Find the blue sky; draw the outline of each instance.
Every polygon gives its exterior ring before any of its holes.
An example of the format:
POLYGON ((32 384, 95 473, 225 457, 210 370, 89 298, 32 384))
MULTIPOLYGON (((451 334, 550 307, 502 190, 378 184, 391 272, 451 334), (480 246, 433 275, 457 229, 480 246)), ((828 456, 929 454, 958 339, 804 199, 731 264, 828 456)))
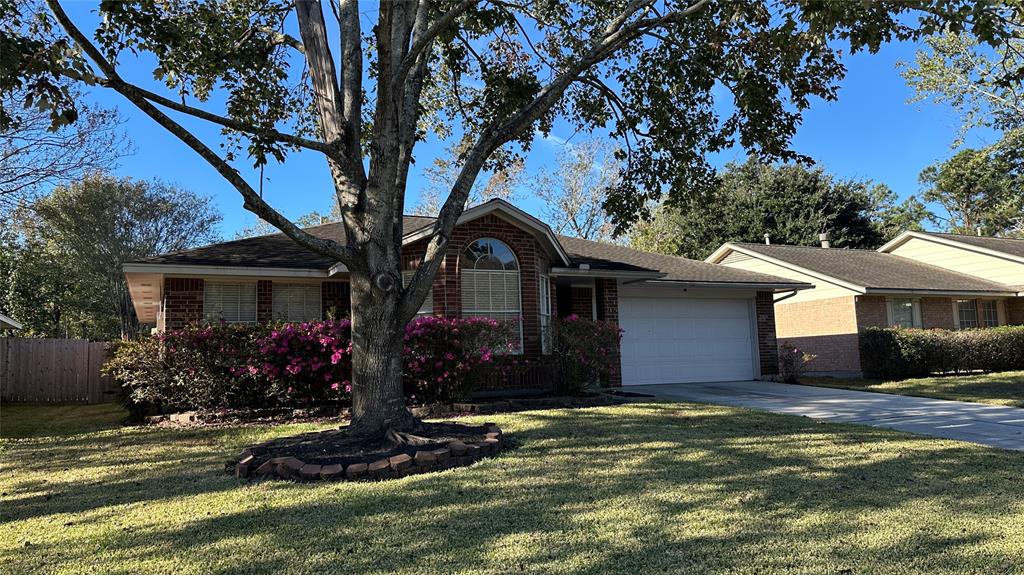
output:
MULTIPOLYGON (((916 45, 910 43, 888 44, 877 54, 858 54, 845 59, 848 71, 836 102, 814 101, 793 141, 796 151, 810 156, 831 173, 842 178, 868 179, 887 184, 903 198, 919 191, 917 176, 924 167, 951 155, 950 146, 958 125, 958 117, 946 108, 929 104, 907 104, 911 94, 896 68, 898 60, 912 60, 916 45)), ((113 93, 97 89, 90 97, 105 106, 117 106, 127 120, 125 127, 136 148, 134 154, 123 159, 115 174, 142 179, 161 179, 211 197, 224 216, 220 232, 228 239, 240 228, 255 222, 255 217, 241 207, 241 197, 215 171, 179 141, 113 93)), ((316 153, 291 154, 284 165, 267 165, 263 189, 268 200, 286 215, 294 218, 315 209, 324 213, 330 210, 331 190, 326 165, 316 153)), ((533 172, 551 163, 563 139, 588 137, 574 134, 557 124, 551 139, 537 141, 527 159, 527 173, 533 172)), ((411 172, 408 205, 411 209, 424 182, 420 171, 442 150, 438 144, 428 141, 417 148, 418 165, 411 172)), ((126 78, 156 88, 148 74, 153 67, 147 62, 123 61, 126 78)), ((206 142, 219 142, 218 129, 185 119, 184 124, 199 129, 206 142)), ((70 14, 86 28, 94 19, 81 3, 70 14)), ((713 161, 719 165, 731 160, 743 160, 742 149, 717 155, 713 161)), ((245 160, 235 163, 255 186, 259 181, 258 173, 249 169, 250 163, 245 160)), ((988 143, 992 135, 974 132, 967 140, 968 146, 988 143)), ((523 208, 540 215, 536 201, 527 197, 519 203, 523 208)))

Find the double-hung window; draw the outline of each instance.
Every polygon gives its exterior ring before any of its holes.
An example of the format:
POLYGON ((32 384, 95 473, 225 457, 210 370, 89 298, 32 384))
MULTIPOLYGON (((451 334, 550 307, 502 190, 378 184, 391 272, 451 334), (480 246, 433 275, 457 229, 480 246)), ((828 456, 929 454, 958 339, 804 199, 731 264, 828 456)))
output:
POLYGON ((982 327, 995 327, 1000 326, 998 302, 995 300, 980 300, 978 306, 980 314, 980 323, 982 327))
POLYGON ((520 291, 520 268, 515 255, 505 243, 493 238, 483 238, 473 242, 465 249, 460 258, 459 268, 460 272, 462 313, 463 317, 486 317, 512 323, 518 332, 518 345, 513 353, 522 353, 522 315, 520 291))
POLYGON ((272 316, 275 320, 287 322, 299 322, 312 321, 321 319, 321 283, 285 283, 273 282, 272 287, 272 316))
POLYGON ((962 329, 979 327, 978 308, 975 300, 956 300, 957 326, 962 329))
POLYGON ((917 300, 909 298, 892 298, 887 300, 889 319, 889 325, 893 326, 906 328, 921 327, 921 317, 919 303, 917 300))
POLYGON ((256 321, 256 282, 217 282, 206 280, 204 286, 203 315, 205 319, 214 321, 218 320, 230 323, 252 323, 256 321))

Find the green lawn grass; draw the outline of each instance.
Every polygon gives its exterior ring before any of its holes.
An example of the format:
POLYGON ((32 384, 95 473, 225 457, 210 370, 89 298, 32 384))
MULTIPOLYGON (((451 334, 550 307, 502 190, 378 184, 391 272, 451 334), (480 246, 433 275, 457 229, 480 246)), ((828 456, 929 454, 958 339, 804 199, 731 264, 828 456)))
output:
POLYGON ((944 574, 1021 573, 1024 554, 1024 454, 858 426, 823 424, 809 419, 723 407, 678 403, 651 403, 579 410, 538 411, 486 417, 498 422, 520 447, 470 467, 376 483, 249 483, 223 474, 223 462, 244 446, 268 438, 325 427, 312 424, 184 430, 133 428, 3 439, 0 492, 0 571, 13 574, 78 573, 274 574, 579 573, 944 574))
POLYGON ((16 438, 53 435, 69 435, 119 427, 121 422, 126 418, 127 412, 117 404, 84 405, 12 404, 0 404, 0 438, 16 438))
POLYGON ((1024 371, 1013 371, 984 374, 956 375, 928 377, 886 382, 875 380, 864 380, 821 377, 801 377, 801 384, 808 385, 869 391, 903 395, 976 402, 1003 406, 1024 407, 1024 371))

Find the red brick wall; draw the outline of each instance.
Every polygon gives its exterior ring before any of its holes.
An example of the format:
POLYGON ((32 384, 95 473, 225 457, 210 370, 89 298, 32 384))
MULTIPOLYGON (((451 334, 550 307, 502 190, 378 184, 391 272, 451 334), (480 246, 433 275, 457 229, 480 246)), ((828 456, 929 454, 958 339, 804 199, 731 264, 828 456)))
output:
POLYGON ((258 280, 256 289, 257 303, 257 322, 270 322, 273 318, 273 282, 269 280, 258 280))
POLYGON ((593 288, 585 286, 572 286, 570 289, 570 314, 575 314, 584 319, 595 319, 594 314, 594 299, 593 288))
POLYGON ((760 368, 762 376, 774 375, 778 373, 778 346, 776 337, 775 314, 774 296, 772 292, 758 292, 755 299, 756 322, 760 368))
POLYGON ((856 305, 854 295, 792 303, 784 302, 775 306, 776 335, 780 344, 787 343, 815 356, 808 366, 808 370, 813 372, 860 371, 856 305))
POLYGON ((165 329, 177 329, 201 321, 203 313, 204 280, 199 278, 165 278, 163 289, 163 308, 165 329))
POLYGON ((1024 325, 1024 297, 1008 298, 1004 303, 1007 325, 1024 325))
POLYGON ((343 281, 324 281, 321 285, 322 318, 326 319, 333 316, 336 319, 347 318, 351 316, 350 289, 349 282, 343 281))
MULTIPOLYGON (((618 324, 618 285, 616 279, 595 279, 597 320, 618 324)), ((611 373, 609 384, 617 387, 622 385, 620 350, 616 347, 614 354, 618 360, 615 364, 615 370, 611 373)))
MULTIPOLYGON (((457 227, 454 231, 444 260, 434 283, 434 314, 458 318, 461 314, 460 278, 458 272, 459 259, 465 248, 472 242, 480 238, 491 237, 506 243, 514 253, 519 263, 523 325, 523 355, 529 359, 540 355, 540 343, 538 287, 538 268, 544 260, 537 241, 531 233, 493 215, 487 215, 457 227)), ((403 265, 411 267, 425 252, 425 240, 403 248, 403 265)))
POLYGON ((920 307, 922 323, 922 328, 931 328, 954 329, 954 321, 952 309, 952 302, 951 298, 921 298, 920 303, 920 307))

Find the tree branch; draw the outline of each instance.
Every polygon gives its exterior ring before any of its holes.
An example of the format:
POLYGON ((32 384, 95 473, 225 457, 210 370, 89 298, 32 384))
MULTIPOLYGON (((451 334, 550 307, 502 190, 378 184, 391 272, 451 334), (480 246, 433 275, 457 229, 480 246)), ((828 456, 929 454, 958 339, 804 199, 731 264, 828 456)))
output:
POLYGON ((244 199, 243 207, 275 226, 300 245, 322 255, 347 263, 352 261, 355 252, 353 247, 339 244, 331 240, 316 237, 301 229, 270 206, 244 179, 238 171, 192 134, 161 111, 131 85, 121 80, 115 68, 74 24, 64 11, 57 0, 45 0, 48 6, 64 30, 106 76, 106 84, 125 97, 138 108, 192 149, 198 154, 240 192, 244 199))
MULTIPOLYGON (((428 27, 423 28, 418 34, 414 32, 411 46, 394 76, 394 83, 404 82, 406 77, 415 65, 421 54, 429 48, 436 37, 471 7, 475 5, 479 0, 464 0, 436 20, 428 27)), ((428 2, 420 7, 420 11, 428 11, 429 7, 428 2)))

